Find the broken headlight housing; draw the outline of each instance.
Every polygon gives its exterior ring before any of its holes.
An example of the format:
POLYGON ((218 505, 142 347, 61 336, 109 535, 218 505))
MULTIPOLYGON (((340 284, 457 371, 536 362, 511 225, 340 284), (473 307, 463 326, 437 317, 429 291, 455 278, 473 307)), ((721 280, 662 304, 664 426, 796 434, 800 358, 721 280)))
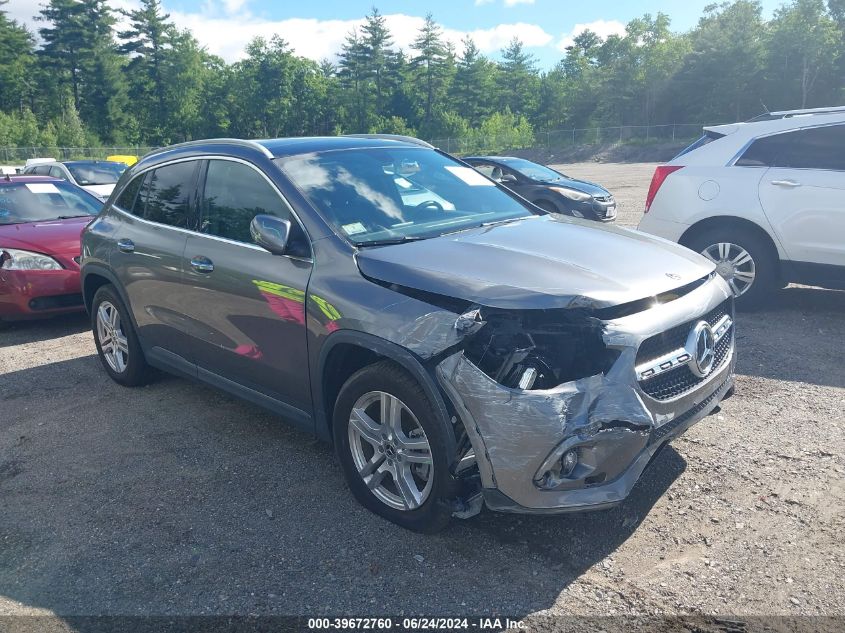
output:
POLYGON ((608 349, 603 340, 603 327, 602 322, 581 310, 525 310, 519 311, 481 308, 466 313, 460 317, 456 326, 469 329, 464 348, 464 355, 488 376, 505 387, 524 390, 537 390, 550 389, 564 383, 607 372, 618 356, 618 352, 608 349))

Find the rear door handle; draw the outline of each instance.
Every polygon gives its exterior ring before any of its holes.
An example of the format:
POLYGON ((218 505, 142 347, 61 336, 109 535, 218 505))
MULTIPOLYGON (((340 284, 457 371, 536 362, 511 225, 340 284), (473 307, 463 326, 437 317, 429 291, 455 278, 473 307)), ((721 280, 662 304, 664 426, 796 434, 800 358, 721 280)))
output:
POLYGON ((213 272, 214 268, 213 262, 208 258, 204 256, 194 256, 190 261, 190 265, 195 271, 203 273, 209 273, 213 272))
POLYGON ((120 239, 117 243, 118 249, 122 252, 126 253, 130 253, 134 252, 135 248, 134 242, 132 240, 124 238, 125 239, 120 239))
POLYGON ((776 186, 787 187, 791 188, 800 187, 802 183, 792 180, 774 180, 770 183, 776 186))

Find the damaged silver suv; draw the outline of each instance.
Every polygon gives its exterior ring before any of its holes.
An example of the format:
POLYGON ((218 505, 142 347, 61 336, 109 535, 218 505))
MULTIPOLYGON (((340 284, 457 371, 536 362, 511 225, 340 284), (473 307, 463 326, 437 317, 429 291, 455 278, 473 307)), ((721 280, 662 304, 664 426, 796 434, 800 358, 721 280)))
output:
POLYGON ((425 532, 442 528, 452 516, 470 517, 484 506, 501 511, 546 513, 603 508, 623 500, 660 447, 713 410, 733 386, 734 338, 732 294, 710 261, 680 246, 636 232, 548 214, 459 161, 414 139, 340 137, 260 141, 216 140, 193 142, 156 151, 126 171, 97 219, 83 232, 83 293, 103 368, 118 383, 132 387, 148 381, 153 367, 207 383, 279 413, 283 418, 333 443, 351 491, 364 506, 401 526, 425 532))

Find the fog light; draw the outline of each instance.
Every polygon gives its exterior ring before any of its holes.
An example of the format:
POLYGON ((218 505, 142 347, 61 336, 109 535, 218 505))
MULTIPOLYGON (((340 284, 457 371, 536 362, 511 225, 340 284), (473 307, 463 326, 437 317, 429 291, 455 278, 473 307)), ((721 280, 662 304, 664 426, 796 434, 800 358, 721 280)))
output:
POLYGON ((560 460, 560 474, 564 477, 568 477, 571 475, 578 463, 578 454, 577 449, 572 449, 563 454, 560 460))

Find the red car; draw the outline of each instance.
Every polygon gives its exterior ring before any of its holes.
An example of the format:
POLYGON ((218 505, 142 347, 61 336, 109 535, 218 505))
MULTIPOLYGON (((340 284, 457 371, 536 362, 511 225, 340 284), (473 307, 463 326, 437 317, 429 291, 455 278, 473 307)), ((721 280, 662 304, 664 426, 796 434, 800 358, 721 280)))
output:
POLYGON ((0 176, 0 321, 24 319, 83 310, 79 272, 80 232, 102 208, 102 202, 84 190, 63 180, 36 176, 0 176))

